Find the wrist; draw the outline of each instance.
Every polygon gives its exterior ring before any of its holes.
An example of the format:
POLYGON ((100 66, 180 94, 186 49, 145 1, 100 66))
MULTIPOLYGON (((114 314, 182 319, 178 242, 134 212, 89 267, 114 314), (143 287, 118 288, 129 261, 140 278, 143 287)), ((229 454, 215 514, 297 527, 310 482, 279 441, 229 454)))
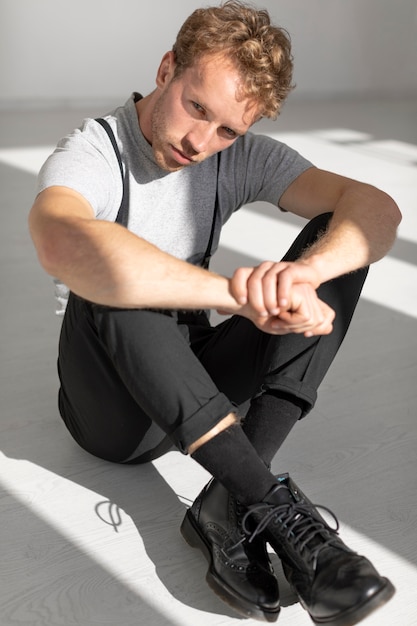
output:
POLYGON ((329 264, 324 258, 322 254, 315 253, 304 256, 299 259, 299 262, 308 267, 312 274, 312 278, 311 282, 312 286, 316 289, 324 282, 330 279, 329 272, 329 264))
POLYGON ((211 272, 207 272, 207 279, 203 284, 205 289, 207 289, 207 295, 205 298, 207 307, 216 310, 229 314, 237 314, 242 307, 233 294, 231 279, 221 275, 211 272))

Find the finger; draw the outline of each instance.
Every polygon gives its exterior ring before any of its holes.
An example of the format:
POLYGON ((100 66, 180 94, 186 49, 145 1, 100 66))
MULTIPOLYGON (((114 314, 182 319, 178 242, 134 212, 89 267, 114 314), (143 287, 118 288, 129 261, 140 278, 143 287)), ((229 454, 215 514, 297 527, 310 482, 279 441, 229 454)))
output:
POLYGON ((317 324, 313 330, 307 331, 306 336, 321 335, 326 335, 330 334, 333 330, 333 322, 335 318, 335 313, 333 309, 323 302, 319 301, 323 312, 323 321, 317 324))
POLYGON ((276 317, 280 312, 280 308, 278 302, 278 290, 279 272, 279 268, 277 268, 277 264, 274 264, 264 275, 262 280, 264 305, 269 314, 276 317))
POLYGON ((302 283, 311 285, 314 290, 318 287, 319 283, 316 271, 306 264, 301 261, 296 261, 292 263, 286 263, 284 268, 280 272, 278 285, 277 296, 278 305, 282 308, 290 307, 291 299, 291 292, 293 285, 302 283))
POLYGON ((282 311, 278 317, 270 324, 273 328, 282 330, 286 329, 290 332, 301 333, 311 336, 318 334, 329 334, 332 330, 332 323, 336 313, 326 304, 317 298, 316 294, 307 290, 296 311, 282 311))
POLYGON ((278 317, 271 321, 271 327, 276 330, 286 330, 289 332, 303 333, 312 330, 316 324, 312 324, 310 319, 306 319, 303 315, 299 315, 298 313, 290 312, 282 312, 278 317))
POLYGON ((282 309, 289 307, 291 299, 290 297, 291 291, 294 281, 294 277, 292 267, 287 264, 281 271, 279 274, 277 286, 277 293, 276 295, 278 307, 282 309))
POLYGON ((274 285, 267 277, 269 269, 274 265, 273 262, 263 262, 253 270, 253 271, 247 282, 248 296, 248 302, 256 313, 264 317, 269 315, 268 307, 265 301, 265 296, 270 301, 275 302, 275 308, 276 306, 276 284, 274 285))
POLYGON ((307 286, 295 286, 292 291, 289 309, 282 312, 278 317, 283 320, 292 327, 296 328, 300 331, 310 329, 323 321, 322 309, 318 306, 318 299, 316 293, 307 286))
POLYGON ((316 327, 312 330, 308 330, 304 332, 304 336, 308 338, 310 337, 317 336, 322 336, 330 334, 333 330, 333 326, 330 322, 330 324, 324 324, 316 327))
POLYGON ((253 268, 241 267, 235 271, 231 280, 230 286, 232 295, 238 303, 243 305, 246 304, 248 297, 248 291, 247 282, 250 275, 253 271, 253 268))
POLYGON ((256 285, 254 289, 254 295, 256 295, 256 305, 258 309, 262 306, 263 310, 268 312, 269 315, 278 315, 280 310, 278 302, 278 287, 279 277, 281 273, 288 265, 287 263, 279 262, 265 261, 257 267, 250 280, 259 280, 262 284, 262 298, 263 302, 261 306, 260 299, 261 295, 259 291, 259 285, 256 285))

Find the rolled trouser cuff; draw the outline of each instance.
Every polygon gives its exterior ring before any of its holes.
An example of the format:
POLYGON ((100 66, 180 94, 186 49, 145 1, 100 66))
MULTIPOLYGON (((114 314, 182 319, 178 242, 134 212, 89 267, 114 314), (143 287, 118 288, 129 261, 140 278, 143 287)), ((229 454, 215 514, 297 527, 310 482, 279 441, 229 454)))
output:
POLYGON ((181 422, 174 430, 170 432, 170 436, 174 444, 183 454, 187 454, 190 446, 201 437, 213 428, 224 418, 231 413, 236 412, 236 407, 224 394, 219 393, 193 414, 186 419, 182 418, 181 422))

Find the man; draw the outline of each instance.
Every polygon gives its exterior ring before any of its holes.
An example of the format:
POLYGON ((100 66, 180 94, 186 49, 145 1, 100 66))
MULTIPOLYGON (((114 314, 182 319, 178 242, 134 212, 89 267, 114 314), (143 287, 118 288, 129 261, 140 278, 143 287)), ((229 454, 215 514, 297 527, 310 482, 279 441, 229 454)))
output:
POLYGON ((282 560, 286 576, 315 623, 339 626, 355 623, 393 596, 393 584, 379 575, 369 561, 349 549, 287 474, 272 476, 269 465, 294 424, 313 407, 319 385, 343 339, 361 291, 368 265, 384 256, 392 244, 401 215, 392 199, 376 188, 320 170, 287 146, 249 131, 261 117, 276 117, 291 86, 292 58, 287 32, 271 25, 268 14, 232 0, 223 5, 195 11, 181 28, 173 49, 164 55, 156 75, 156 89, 144 98, 137 94, 105 119, 116 137, 114 147, 104 121, 88 120, 60 143, 39 174, 39 192, 30 215, 30 229, 43 268, 71 289, 61 334, 58 365, 61 384, 59 398, 60 413, 75 440, 90 453, 115 462, 136 463, 150 461, 175 446, 207 469, 214 477, 187 512, 181 530, 187 542, 201 549, 209 561, 208 582, 216 593, 243 615, 274 622, 279 615, 279 590, 265 546, 268 541, 282 560), (231 279, 208 271, 208 260, 217 247, 222 224, 242 205, 261 199, 307 219, 307 224, 282 261, 265 261, 258 266, 237 268, 231 279), (211 308, 231 316, 212 328, 207 313, 211 308), (251 401, 242 423, 238 415, 238 405, 251 401))

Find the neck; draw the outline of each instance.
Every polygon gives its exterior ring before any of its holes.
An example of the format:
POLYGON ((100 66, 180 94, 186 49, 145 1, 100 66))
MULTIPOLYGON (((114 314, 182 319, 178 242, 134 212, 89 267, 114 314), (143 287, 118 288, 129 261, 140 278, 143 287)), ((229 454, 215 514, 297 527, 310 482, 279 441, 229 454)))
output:
POLYGON ((147 96, 140 99, 135 104, 138 120, 139 125, 143 135, 150 145, 152 145, 152 125, 151 121, 152 101, 152 97, 154 92, 153 92, 147 96))

